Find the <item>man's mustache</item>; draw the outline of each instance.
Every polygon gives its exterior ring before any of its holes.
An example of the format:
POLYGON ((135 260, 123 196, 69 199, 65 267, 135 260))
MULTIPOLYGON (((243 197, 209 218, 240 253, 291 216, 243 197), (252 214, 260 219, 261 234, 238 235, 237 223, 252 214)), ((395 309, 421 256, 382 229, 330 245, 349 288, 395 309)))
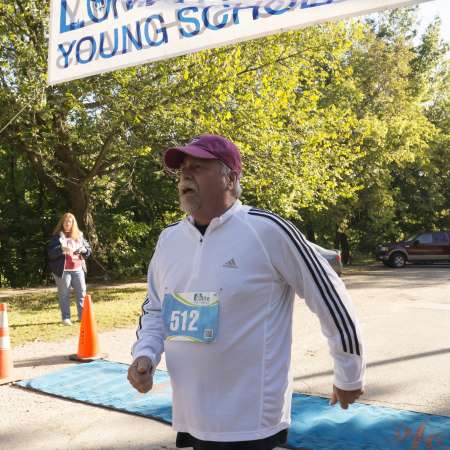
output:
POLYGON ((197 186, 193 183, 187 182, 183 182, 178 185, 178 190, 180 195, 186 194, 187 192, 192 191, 196 193, 198 192, 197 186))

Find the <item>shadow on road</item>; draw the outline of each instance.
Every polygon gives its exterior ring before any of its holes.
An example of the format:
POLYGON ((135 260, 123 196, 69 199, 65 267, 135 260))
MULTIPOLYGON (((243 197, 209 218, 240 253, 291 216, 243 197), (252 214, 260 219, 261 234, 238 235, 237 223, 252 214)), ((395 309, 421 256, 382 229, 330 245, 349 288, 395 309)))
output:
POLYGON ((20 360, 14 362, 14 368, 32 367, 64 364, 68 362, 68 355, 56 355, 52 356, 39 358, 35 358, 20 360))
POLYGON ((369 268, 355 269, 351 268, 344 272, 343 279, 347 287, 362 289, 379 288, 381 283, 383 288, 395 288, 401 286, 402 289, 415 289, 419 287, 427 287, 450 283, 450 265, 425 265, 421 266, 415 265, 409 265, 399 269, 393 269, 382 266, 374 266, 369 268))
MULTIPOLYGON (((38 444, 39 440, 46 440, 51 443, 51 439, 48 436, 49 432, 44 431, 49 424, 40 422, 44 430, 40 429, 36 426, 30 430, 21 429, 20 431, 10 430, 2 430, 1 439, 2 449, 11 449, 18 448, 22 449, 29 448, 39 448, 35 446, 38 445, 40 449, 45 447, 38 444)), ((90 444, 86 442, 80 443, 80 449, 91 450, 167 450, 177 450, 172 441, 165 442, 163 439, 160 443, 151 443, 147 442, 143 443, 139 436, 134 439, 138 442, 131 444, 125 437, 122 442, 116 442, 104 445, 95 443, 97 442, 94 438, 90 444)), ((55 446, 45 448, 62 448, 56 442, 66 441, 64 447, 74 449, 76 444, 73 443, 74 438, 69 436, 65 436, 63 428, 61 424, 61 429, 56 430, 55 442, 55 446)))
POLYGON ((62 323, 59 321, 51 321, 53 322, 37 323, 33 323, 17 324, 13 324, 9 325, 9 328, 13 329, 23 327, 35 326, 44 325, 53 325, 62 323))
MULTIPOLYGON (((440 355, 446 354, 450 354, 450 348, 447 348, 428 352, 424 352, 405 356, 393 358, 372 362, 367 363, 368 368, 386 365, 401 362, 440 355)), ((315 373, 294 377, 294 381, 299 381, 317 377, 329 375, 333 375, 335 371, 330 370, 326 371, 318 372, 315 373)))

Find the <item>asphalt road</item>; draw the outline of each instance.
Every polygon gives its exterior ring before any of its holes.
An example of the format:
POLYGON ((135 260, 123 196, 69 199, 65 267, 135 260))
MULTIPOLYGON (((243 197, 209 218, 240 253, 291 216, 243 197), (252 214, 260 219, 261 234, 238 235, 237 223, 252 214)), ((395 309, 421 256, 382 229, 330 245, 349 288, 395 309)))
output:
MULTIPOLYGON (((366 270, 351 269, 343 278, 351 294, 362 326, 368 365, 365 394, 362 402, 450 416, 450 265, 444 266, 411 266, 398 270, 377 267, 366 270)), ((175 434, 169 426, 147 419, 42 395, 8 385, 0 387, 0 450, 57 449, 90 449, 167 450, 174 449, 175 434)), ((299 299, 296 306, 294 325, 293 372, 296 390, 312 394, 329 395, 332 383, 332 364, 324 338, 321 334, 317 320, 299 299)), ((56 343, 34 343, 14 349, 15 375, 23 379, 45 374, 69 365, 66 355, 76 351, 77 339, 56 343)), ((108 353, 111 360, 130 362, 129 348, 134 340, 134 329, 126 329, 105 333, 100 336, 102 350, 108 353)))
MULTIPOLYGON (((443 266, 407 266, 402 269, 392 269, 380 267, 364 271, 355 271, 350 275, 344 275, 344 281, 351 294, 361 323, 367 358, 367 372, 365 401, 423 412, 450 416, 450 265, 443 266)), ((326 344, 320 333, 316 318, 302 305, 298 309, 295 319, 296 336, 294 350, 296 390, 316 394, 329 393, 331 372, 326 344)))

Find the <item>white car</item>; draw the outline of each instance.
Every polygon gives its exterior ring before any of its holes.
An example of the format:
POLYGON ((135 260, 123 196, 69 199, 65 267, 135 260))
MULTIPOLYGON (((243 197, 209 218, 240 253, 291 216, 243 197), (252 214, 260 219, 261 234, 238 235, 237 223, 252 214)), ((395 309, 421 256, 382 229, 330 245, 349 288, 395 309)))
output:
POLYGON ((330 249, 326 249, 314 243, 310 243, 328 262, 338 275, 341 276, 343 270, 343 266, 341 258, 341 254, 340 250, 330 249))

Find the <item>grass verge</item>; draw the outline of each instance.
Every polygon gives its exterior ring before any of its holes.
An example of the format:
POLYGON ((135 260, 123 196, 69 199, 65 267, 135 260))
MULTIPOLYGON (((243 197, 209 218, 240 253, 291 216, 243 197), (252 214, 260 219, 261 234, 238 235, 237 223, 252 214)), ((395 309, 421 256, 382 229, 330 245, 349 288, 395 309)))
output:
MULTIPOLYGON (((44 292, 45 293, 32 293, 13 296, 0 300, 8 304, 8 319, 12 346, 14 347, 35 341, 55 341, 74 336, 79 334, 79 323, 69 326, 62 326, 57 294, 44 292)), ((95 288, 88 291, 92 298, 94 306, 94 312, 98 331, 100 332, 117 328, 137 326, 142 304, 146 293, 145 288, 122 288, 95 288)), ((78 317, 72 292, 71 303, 71 314, 72 318, 78 317)))

